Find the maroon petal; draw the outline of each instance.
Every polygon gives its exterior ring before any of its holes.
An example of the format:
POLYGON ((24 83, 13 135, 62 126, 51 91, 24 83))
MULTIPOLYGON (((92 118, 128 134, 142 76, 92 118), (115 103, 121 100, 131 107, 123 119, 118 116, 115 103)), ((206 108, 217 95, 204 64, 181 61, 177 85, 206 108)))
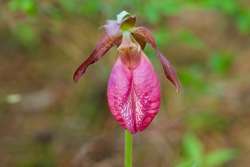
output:
POLYGON ((146 42, 150 43, 151 46, 155 49, 157 49, 157 45, 155 40, 150 30, 145 27, 138 27, 134 28, 134 29, 132 33, 135 37, 140 37, 146 41, 146 42))
MULTIPOLYGON (((166 76, 171 82, 175 87, 177 92, 181 91, 180 90, 180 83, 178 79, 177 75, 174 68, 173 68, 171 64, 165 56, 163 56, 163 55, 158 48, 155 40, 150 30, 144 27, 135 27, 132 34, 134 35, 135 39, 143 39, 153 47, 156 51, 157 56, 159 59, 161 63, 164 70, 164 72, 166 76)), ((139 43, 141 43, 140 40, 139 43)))
POLYGON ((122 62, 120 56, 113 67, 109 80, 107 96, 110 110, 115 118, 123 128, 128 129, 131 133, 135 133, 139 131, 143 131, 150 123, 158 112, 160 107, 160 84, 156 74, 150 62, 143 52, 141 52, 141 57, 139 65, 135 69, 131 70, 122 62))
POLYGON ((118 36, 110 36, 106 34, 101 38, 101 39, 98 44, 97 44, 95 48, 90 55, 76 70, 73 76, 74 81, 78 81, 80 77, 84 74, 89 65, 93 64, 94 63, 106 53, 113 45, 117 43, 117 41, 121 40, 120 38, 122 37, 118 36))

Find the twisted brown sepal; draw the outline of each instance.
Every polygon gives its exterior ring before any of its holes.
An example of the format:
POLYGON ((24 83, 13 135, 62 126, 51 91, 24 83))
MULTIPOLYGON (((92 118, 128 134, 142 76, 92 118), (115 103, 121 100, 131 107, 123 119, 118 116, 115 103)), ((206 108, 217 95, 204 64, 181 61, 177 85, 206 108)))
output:
POLYGON ((133 29, 132 34, 134 35, 135 39, 140 39, 139 43, 143 46, 145 45, 145 42, 149 43, 156 52, 156 54, 159 59, 161 63, 165 74, 167 78, 175 87, 177 92, 180 92, 181 87, 180 82, 177 75, 175 70, 172 66, 168 59, 162 54, 158 48, 155 40, 150 30, 145 27, 137 27, 133 29))
POLYGON ((110 36, 106 34, 100 39, 100 40, 97 44, 95 48, 87 59, 78 67, 74 73, 73 78, 74 81, 78 81, 80 78, 85 72, 89 65, 90 65, 96 62, 109 51, 110 48, 115 45, 121 41, 121 36, 119 35, 114 36, 110 36))

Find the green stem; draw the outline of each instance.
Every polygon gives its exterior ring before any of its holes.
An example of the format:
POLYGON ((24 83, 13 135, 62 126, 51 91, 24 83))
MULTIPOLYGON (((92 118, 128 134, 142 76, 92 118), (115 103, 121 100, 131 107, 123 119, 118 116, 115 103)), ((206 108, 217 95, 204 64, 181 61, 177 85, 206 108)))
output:
POLYGON ((124 146, 125 152, 124 163, 125 167, 132 167, 132 160, 133 144, 133 136, 129 131, 125 130, 125 148, 124 146))

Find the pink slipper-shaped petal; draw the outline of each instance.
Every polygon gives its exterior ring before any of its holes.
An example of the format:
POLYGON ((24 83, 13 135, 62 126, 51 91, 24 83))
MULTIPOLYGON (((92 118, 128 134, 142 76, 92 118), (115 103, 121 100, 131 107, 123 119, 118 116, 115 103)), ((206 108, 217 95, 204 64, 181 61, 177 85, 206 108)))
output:
POLYGON ((139 131, 143 131, 150 123, 159 111, 160 105, 160 84, 156 74, 150 62, 143 52, 141 50, 141 55, 140 61, 136 68, 132 69, 128 68, 122 61, 120 57, 119 57, 114 66, 110 75, 108 86, 108 101, 111 112, 115 118, 121 126, 127 129, 132 133, 135 133, 139 131))

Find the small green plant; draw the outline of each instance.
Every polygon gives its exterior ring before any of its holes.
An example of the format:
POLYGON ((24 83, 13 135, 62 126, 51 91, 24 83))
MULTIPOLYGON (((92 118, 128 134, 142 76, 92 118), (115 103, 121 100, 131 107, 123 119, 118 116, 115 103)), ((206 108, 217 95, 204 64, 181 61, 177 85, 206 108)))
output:
POLYGON ((183 159, 175 166, 178 167, 217 167, 222 165, 233 159, 237 154, 235 150, 233 149, 228 149, 228 148, 216 150, 206 154, 204 150, 203 146, 201 142, 194 134, 190 133, 189 133, 184 136, 183 141, 183 149, 182 147, 183 153, 183 159))

